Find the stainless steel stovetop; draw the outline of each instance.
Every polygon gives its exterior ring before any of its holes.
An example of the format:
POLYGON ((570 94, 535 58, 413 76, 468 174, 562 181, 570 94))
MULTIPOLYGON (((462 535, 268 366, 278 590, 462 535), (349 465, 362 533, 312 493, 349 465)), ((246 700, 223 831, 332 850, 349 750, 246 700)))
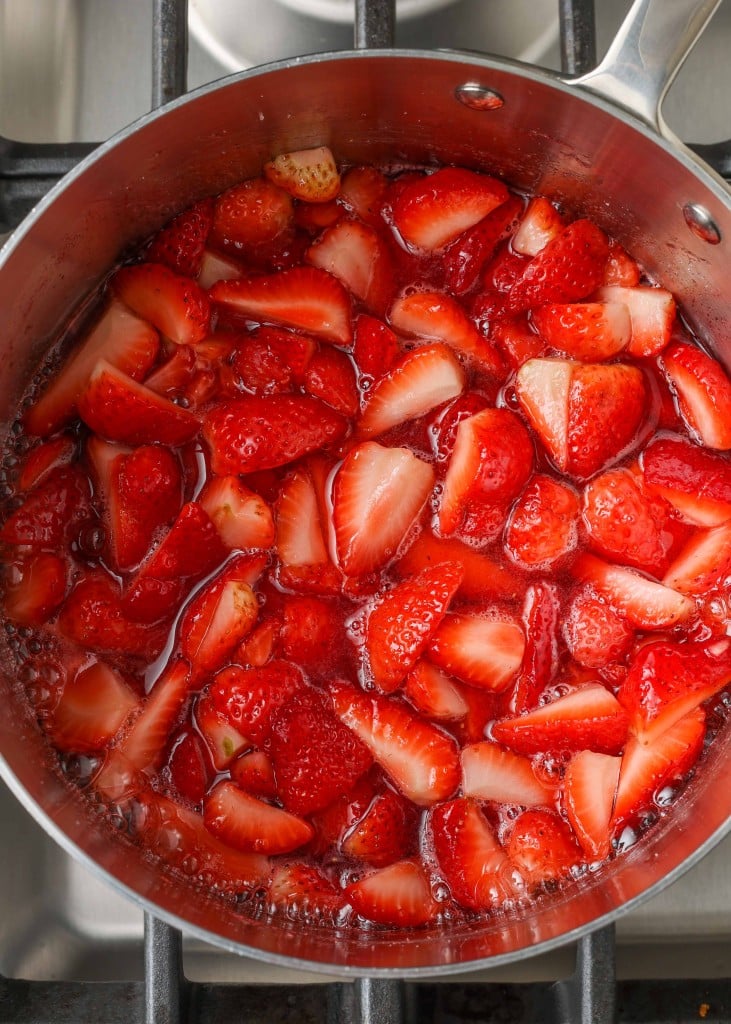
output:
MULTIPOLYGON (((4 0, 0 5, 0 135, 26 141, 102 140, 148 110, 150 90, 150 5, 136 0, 4 0)), ((139 978, 142 972, 143 914, 55 846, 2 785, 0 789, 0 973, 12 978, 89 980, 139 978)), ((689 874, 617 925, 619 978, 728 977, 731 973, 731 837, 689 874)), ((188 84, 193 87, 245 66, 302 53, 349 46, 346 0, 190 0, 191 40, 188 84), (226 7, 237 11, 233 24, 222 21, 226 7)), ((556 0, 399 0, 398 45, 476 49, 558 67, 556 0)), ((671 126, 686 141, 710 142, 731 136, 731 0, 726 0, 671 91, 664 111, 671 126)), ((190 980, 256 982, 326 981, 326 977, 295 972, 227 954, 192 940, 185 945, 185 970, 190 980)), ((574 968, 571 948, 470 978, 512 981, 555 979, 574 968)), ((596 0, 599 53, 603 51, 629 4, 626 0, 596 0)))

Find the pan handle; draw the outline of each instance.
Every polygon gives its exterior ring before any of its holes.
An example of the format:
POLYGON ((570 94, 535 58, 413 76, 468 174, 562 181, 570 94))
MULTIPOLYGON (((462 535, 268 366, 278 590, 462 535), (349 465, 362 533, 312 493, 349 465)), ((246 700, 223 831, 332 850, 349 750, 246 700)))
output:
POLYGON ((662 101, 675 76, 722 0, 635 0, 625 20, 602 62, 591 72, 574 79, 572 83, 608 100, 633 114, 666 138, 675 138, 665 123, 661 111, 662 101))

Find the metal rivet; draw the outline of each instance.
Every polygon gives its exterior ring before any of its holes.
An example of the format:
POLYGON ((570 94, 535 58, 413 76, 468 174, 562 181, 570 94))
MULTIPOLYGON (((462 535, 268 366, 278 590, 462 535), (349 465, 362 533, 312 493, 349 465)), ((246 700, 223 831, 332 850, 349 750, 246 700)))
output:
POLYGON ((686 203, 683 208, 683 212, 686 223, 694 234, 705 242, 715 245, 721 241, 721 232, 707 208, 700 204, 692 203, 686 203))
POLYGON ((455 94, 459 101, 471 109, 482 111, 500 109, 505 103, 503 96, 495 90, 476 83, 466 83, 455 88, 455 94))

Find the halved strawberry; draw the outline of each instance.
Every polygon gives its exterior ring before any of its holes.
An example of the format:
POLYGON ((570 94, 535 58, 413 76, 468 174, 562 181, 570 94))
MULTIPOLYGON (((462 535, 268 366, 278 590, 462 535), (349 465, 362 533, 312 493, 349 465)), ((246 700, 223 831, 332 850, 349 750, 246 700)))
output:
POLYGON ((340 187, 340 176, 332 153, 326 145, 314 148, 280 154, 264 165, 264 174, 271 181, 297 199, 315 203, 327 202, 337 197, 340 187))
POLYGON ((80 341, 71 356, 38 399, 27 410, 24 417, 25 428, 32 434, 50 435, 71 418, 76 409, 76 403, 86 387, 90 376, 99 361, 103 359, 137 381, 144 378, 154 362, 159 348, 158 334, 151 325, 136 316, 119 301, 111 301, 96 323, 80 341))
POLYGON ((111 281, 112 290, 135 314, 153 325, 166 337, 178 344, 190 345, 202 340, 209 332, 211 311, 208 296, 197 283, 172 271, 168 267, 158 263, 143 263, 122 268, 116 272, 111 281))
POLYGON ((382 321, 366 314, 360 314, 355 321, 353 357, 361 374, 377 379, 387 373, 397 360, 401 351, 398 339, 394 332, 382 321))
POLYGON ((46 548, 56 552, 73 537, 81 522, 91 514, 89 481, 77 465, 61 467, 53 471, 36 487, 25 496, 22 504, 11 513, 0 531, 0 541, 9 544, 38 549, 46 548))
POLYGON ((461 296, 467 294, 478 284, 483 267, 492 256, 498 244, 509 236, 517 224, 523 207, 523 202, 520 197, 511 195, 502 203, 476 224, 461 235, 447 248, 442 263, 445 273, 445 280, 451 294, 461 296))
POLYGON ((146 257, 149 262, 164 264, 176 273, 193 278, 198 276, 208 236, 212 225, 214 202, 212 198, 206 198, 190 207, 174 218, 156 233, 147 250, 146 257))
POLYGON ((92 430, 108 440, 134 445, 159 443, 179 446, 195 437, 200 428, 199 420, 189 411, 176 405, 125 375, 104 360, 99 360, 78 400, 79 415, 92 430))
POLYGON ((539 307, 532 312, 533 323, 548 347, 568 357, 587 362, 596 362, 608 359, 620 352, 629 345, 631 334, 631 321, 628 307, 620 300, 584 303, 556 304, 539 307))
POLYGON ((430 837, 441 874, 449 887, 452 897, 465 908, 478 911, 492 908, 501 904, 508 895, 512 895, 510 873, 506 855, 491 827, 475 801, 461 798, 440 805, 431 811, 429 821, 430 837))
POLYGON ((199 503, 217 528, 220 538, 229 549, 269 548, 274 540, 274 523, 270 507, 263 499, 244 485, 237 476, 230 475, 221 477, 211 477, 199 497, 199 503))
POLYGON ((633 570, 609 564, 585 552, 572 564, 571 571, 575 577, 592 585, 598 593, 606 598, 612 608, 636 626, 645 629, 663 629, 687 620, 695 610, 695 603, 684 595, 633 570))
POLYGON ((401 357, 367 394, 363 413, 358 424, 358 432, 365 437, 375 436, 403 422, 419 417, 461 393, 465 383, 464 372, 459 362, 446 345, 434 344, 421 347, 401 357))
POLYGON ((81 669, 65 682, 58 702, 47 724, 54 745, 67 752, 93 754, 103 750, 138 704, 138 697, 117 672, 103 662, 95 661, 81 669))
POLYGON ((491 735, 499 742, 521 753, 532 754, 550 750, 592 750, 599 753, 614 754, 621 752, 627 737, 628 715, 612 693, 599 683, 591 683, 572 690, 568 694, 517 717, 496 722, 491 735))
POLYGON ((383 595, 370 612, 366 625, 365 646, 371 676, 377 687, 386 693, 396 689, 418 660, 438 628, 461 581, 462 571, 458 564, 444 563, 424 570, 416 576, 404 580, 383 595))
POLYGON ((388 179, 382 171, 375 167, 367 165, 353 167, 346 171, 342 178, 338 203, 357 216, 366 223, 382 226, 381 208, 385 198, 389 183, 388 179))
POLYGON ((301 465, 285 481, 275 507, 276 539, 276 549, 279 561, 278 576, 283 585, 298 589, 306 589, 318 592, 338 591, 341 581, 341 575, 330 559, 327 531, 327 524, 323 522, 317 494, 311 473, 301 465))
POLYGON ((512 248, 519 254, 534 257, 554 238, 564 229, 564 221, 558 211, 549 200, 541 196, 530 198, 524 214, 511 241, 512 248))
POLYGON ((276 796, 276 782, 271 758, 264 751, 256 750, 241 754, 230 764, 229 768, 231 779, 238 787, 256 796, 272 801, 276 796))
POLYGON ((569 471, 580 478, 590 476, 626 450, 633 441, 646 415, 647 391, 643 374, 639 367, 621 364, 579 364, 572 369, 568 400, 567 439, 568 465, 569 471))
POLYGON ((577 591, 569 603, 563 625, 564 638, 571 655, 580 665, 590 668, 600 668, 622 659, 629 649, 634 633, 627 620, 615 611, 589 588, 585 587, 577 591))
POLYGON ((291 196, 285 191, 264 178, 252 178, 224 191, 216 200, 212 232, 215 238, 239 250, 268 243, 286 234, 293 224, 293 205, 291 196))
POLYGON ((454 449, 449 463, 439 506, 439 528, 442 533, 448 535, 459 530, 471 505, 485 505, 505 509, 505 520, 509 505, 525 485, 533 470, 534 450, 530 435, 516 414, 507 409, 487 409, 459 423, 454 449))
POLYGON ((178 794, 192 803, 199 804, 210 786, 214 773, 205 745, 199 734, 191 729, 185 729, 172 741, 168 767, 172 782, 178 794))
POLYGON ((336 715, 358 736, 404 796, 419 806, 427 806, 452 796, 459 782, 458 750, 453 739, 434 725, 428 723, 401 704, 389 698, 375 694, 368 694, 346 683, 338 681, 331 684, 330 688, 336 715))
POLYGON ((475 359, 486 372, 500 380, 505 375, 502 361, 488 340, 480 333, 459 303, 446 294, 430 291, 417 291, 404 294, 394 302, 389 313, 389 321, 395 330, 410 337, 417 337, 446 344, 461 354, 475 359))
POLYGON ((177 345, 169 359, 157 367, 144 381, 144 386, 159 395, 169 398, 173 400, 188 395, 191 385, 196 373, 196 354, 193 346, 177 345))
POLYGON ((571 487, 544 474, 536 474, 531 479, 514 506, 508 522, 505 537, 505 550, 516 563, 523 568, 548 570, 575 549, 578 540, 579 502, 576 493, 571 487))
POLYGON ((331 346, 326 346, 313 354, 307 366, 304 376, 303 385, 306 392, 315 397, 321 399, 346 417, 354 417, 359 413, 360 401, 354 366, 349 356, 342 351, 331 346))
POLYGON ((508 293, 508 307, 514 311, 552 303, 576 302, 586 297, 596 290, 602 281, 609 250, 607 238, 601 230, 588 219, 574 221, 550 240, 527 265, 508 293))
POLYGON ((434 481, 434 470, 406 448, 386 448, 374 442, 364 442, 351 450, 335 476, 332 495, 334 527, 338 560, 343 571, 350 576, 364 575, 378 569, 392 558, 426 503, 434 481))
POLYGON ((372 758, 367 746, 334 714, 327 695, 311 687, 297 692, 272 714, 270 754, 273 763, 278 795, 284 806, 295 813, 308 815, 323 809, 340 796, 350 791, 353 785, 371 766, 372 758))
POLYGON ((313 866, 296 861, 291 863, 276 863, 273 869, 267 895, 268 908, 285 916, 289 922, 294 918, 305 921, 322 921, 337 922, 338 916, 346 903, 343 894, 319 871, 313 866))
POLYGON ((552 803, 553 793, 536 777, 529 759, 504 749, 489 740, 464 746, 461 753, 462 775, 462 793, 466 798, 527 806, 546 805, 552 803))
POLYGON ((76 440, 68 434, 62 434, 38 445, 30 450, 23 461, 16 482, 16 489, 18 493, 30 491, 43 482, 52 473, 57 469, 66 466, 74 460, 76 453, 76 440))
POLYGON ((281 625, 277 617, 265 618, 257 624, 239 646, 233 657, 234 662, 245 667, 260 667, 266 664, 273 656, 281 625))
POLYGON ((567 766, 563 784, 564 808, 570 824, 586 855, 594 860, 603 860, 610 853, 610 825, 619 776, 621 758, 587 750, 582 750, 574 755, 567 766))
POLYGON ((402 860, 381 869, 346 887, 344 895, 358 915, 370 921, 396 928, 409 928, 427 925, 435 919, 439 911, 439 905, 432 895, 429 882, 420 864, 410 860, 402 860))
POLYGON ((210 703, 237 729, 259 747, 268 749, 270 744, 272 718, 276 710, 290 701, 294 694, 306 687, 302 670, 290 662, 274 660, 261 667, 253 668, 242 668, 235 665, 222 669, 214 678, 210 691, 210 703))
POLYGON ((521 364, 515 379, 516 394, 524 413, 552 460, 561 472, 567 471, 569 461, 568 440, 568 412, 569 394, 574 363, 565 360, 533 358, 521 364))
POLYGON ((415 575, 425 568, 447 562, 458 563, 464 572, 458 592, 462 597, 472 600, 483 600, 487 598, 502 597, 512 600, 518 596, 521 586, 517 573, 503 566, 486 553, 478 551, 456 538, 437 538, 430 530, 424 529, 394 567, 399 576, 404 577, 415 575))
POLYGON ((515 677, 522 663, 525 645, 523 630, 515 622, 489 618, 476 614, 451 614, 446 616, 429 645, 429 658, 442 668, 463 682, 497 692, 503 692, 515 677))
POLYGON ((423 659, 418 661, 407 677, 403 689, 404 695, 414 707, 427 718, 441 720, 454 720, 463 718, 467 715, 469 708, 461 690, 451 678, 435 665, 423 659))
POLYGON ((236 380, 249 392, 256 394, 271 394, 289 392, 295 385, 301 385, 304 381, 307 368, 316 351, 317 346, 314 339, 292 331, 274 327, 259 327, 239 340, 231 361, 231 369, 236 380))
POLYGON ((343 853, 377 867, 385 866, 413 854, 418 844, 417 826, 419 818, 417 809, 392 789, 386 787, 376 795, 364 814, 350 829, 342 840, 341 847, 343 853))
POLYGON ((534 885, 568 876, 584 859, 583 854, 567 824, 553 811, 541 809, 531 809, 522 813, 513 824, 507 849, 508 855, 524 879, 534 885))
POLYGON ((604 273, 603 286, 618 286, 633 288, 639 284, 642 272, 637 263, 617 241, 610 241, 609 256, 604 273))
POLYGON ((69 566, 63 557, 48 552, 40 552, 27 559, 7 565, 3 594, 3 607, 8 620, 20 626, 41 626, 51 618, 63 601, 67 591, 69 566))
POLYGON ((719 450, 731 449, 731 380, 718 361, 712 358, 696 346, 682 342, 675 342, 666 349, 662 357, 663 366, 677 394, 681 412, 688 426, 700 439, 706 447, 719 450))
POLYGON ((562 613, 560 592, 556 584, 548 581, 541 581, 529 586, 526 591, 523 610, 526 640, 522 665, 512 693, 511 710, 517 714, 535 708, 543 692, 553 680, 559 662, 559 625, 562 613))
POLYGON ((248 735, 235 726, 226 715, 216 707, 209 690, 201 694, 195 705, 195 724, 199 734, 204 741, 209 755, 217 772, 226 771, 235 759, 244 752, 251 748, 252 742, 248 735))
POLYGON ((469 390, 460 395, 444 407, 436 409, 435 415, 430 421, 428 430, 431 437, 431 446, 434 451, 437 463, 448 463, 453 453, 459 426, 462 421, 482 412, 491 405, 487 396, 479 391, 469 390))
POLYGON ((325 403, 306 395, 269 395, 260 397, 250 396, 231 399, 213 406, 203 418, 203 435, 210 448, 212 470, 218 475, 250 473, 287 464, 316 449, 339 441, 347 432, 348 424, 346 419, 325 403))
POLYGON ((332 602, 319 597, 304 595, 286 595, 283 600, 279 636, 279 647, 284 657, 295 661, 306 669, 321 675, 326 674, 330 666, 337 662, 347 644, 340 609, 332 602))
POLYGON ((393 297, 395 282, 393 259, 384 238, 373 228, 357 220, 341 219, 323 233, 319 239, 308 249, 305 257, 308 263, 332 274, 371 312, 380 316, 385 313, 393 297))
POLYGON ((225 578, 225 572, 223 577, 215 579, 199 592, 187 607, 180 622, 181 651, 191 664, 194 675, 198 678, 208 675, 220 667, 251 629, 257 619, 259 607, 256 595, 249 584, 240 580, 225 578))
POLYGON ((627 287, 601 287, 596 297, 609 304, 620 303, 627 307, 630 319, 630 337, 627 347, 629 353, 640 358, 652 356, 663 350, 670 341, 676 313, 675 301, 671 293, 661 288, 647 286, 627 287))
POLYGON ((433 250, 441 248, 458 237, 462 232, 476 224, 507 199, 509 194, 505 185, 497 179, 462 168, 444 167, 433 173, 413 180, 401 188, 393 204, 392 215, 394 223, 404 241, 419 248, 433 250))
POLYGON ((242 851, 269 854, 287 853, 305 844, 312 838, 313 828, 308 822, 278 807, 268 804, 245 792, 228 780, 217 784, 204 801, 203 818, 206 828, 214 835, 229 846, 242 851))
POLYGON ((140 790, 144 784, 144 776, 161 767, 170 735, 181 716, 191 691, 191 677, 187 664, 179 659, 168 667, 157 681, 138 713, 130 715, 131 722, 117 743, 108 751, 103 766, 93 780, 94 787, 107 799, 114 802, 127 798, 140 790))
POLYGON ((651 803, 655 795, 665 786, 685 776, 694 765, 702 750, 706 729, 705 713, 699 708, 695 708, 657 735, 649 744, 645 744, 641 737, 630 737, 622 759, 612 823, 614 830, 651 803))
POLYGON ((294 267, 272 275, 253 277, 237 281, 223 281, 216 284, 210 290, 211 299, 225 312, 241 319, 263 323, 272 323, 305 331, 331 343, 346 345, 351 342, 351 300, 343 285, 331 274, 316 267, 294 267))
POLYGON ((721 525, 707 530, 699 530, 681 550, 668 569, 663 579, 662 583, 683 594, 692 595, 702 595, 728 578, 731 568, 731 519, 721 525))
POLYGON ((662 641, 644 645, 634 656, 630 662, 628 673, 619 692, 619 699, 630 714, 632 731, 645 746, 652 744, 658 736, 731 681, 731 639, 725 637, 704 643, 675 643, 662 641))
POLYGON ((240 263, 207 249, 202 254, 197 281, 201 288, 208 290, 217 282, 225 280, 235 280, 241 278, 244 274, 244 269, 240 263))
POLYGON ((642 454, 641 461, 645 482, 668 501, 687 519, 699 525, 709 527, 718 525, 731 519, 731 460, 724 454, 709 451, 678 437, 665 436, 655 440, 642 454))

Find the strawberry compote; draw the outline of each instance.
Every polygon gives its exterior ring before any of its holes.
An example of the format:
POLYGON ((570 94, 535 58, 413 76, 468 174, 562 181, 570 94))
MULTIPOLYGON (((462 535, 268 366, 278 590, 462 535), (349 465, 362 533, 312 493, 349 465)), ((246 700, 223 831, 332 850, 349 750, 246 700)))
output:
POLYGON ((19 412, 5 456, 4 617, 21 684, 66 776, 109 811, 110 824, 159 857, 161 867, 248 905, 252 914, 336 925, 417 927, 503 911, 568 885, 630 846, 659 815, 672 814, 672 799, 722 721, 731 666, 731 381, 684 329, 670 292, 649 281, 633 258, 589 220, 573 219, 541 196, 527 200, 487 174, 451 167, 386 171, 373 167, 338 168, 327 148, 278 156, 260 175, 182 212, 110 279, 72 347, 53 353, 19 412))

